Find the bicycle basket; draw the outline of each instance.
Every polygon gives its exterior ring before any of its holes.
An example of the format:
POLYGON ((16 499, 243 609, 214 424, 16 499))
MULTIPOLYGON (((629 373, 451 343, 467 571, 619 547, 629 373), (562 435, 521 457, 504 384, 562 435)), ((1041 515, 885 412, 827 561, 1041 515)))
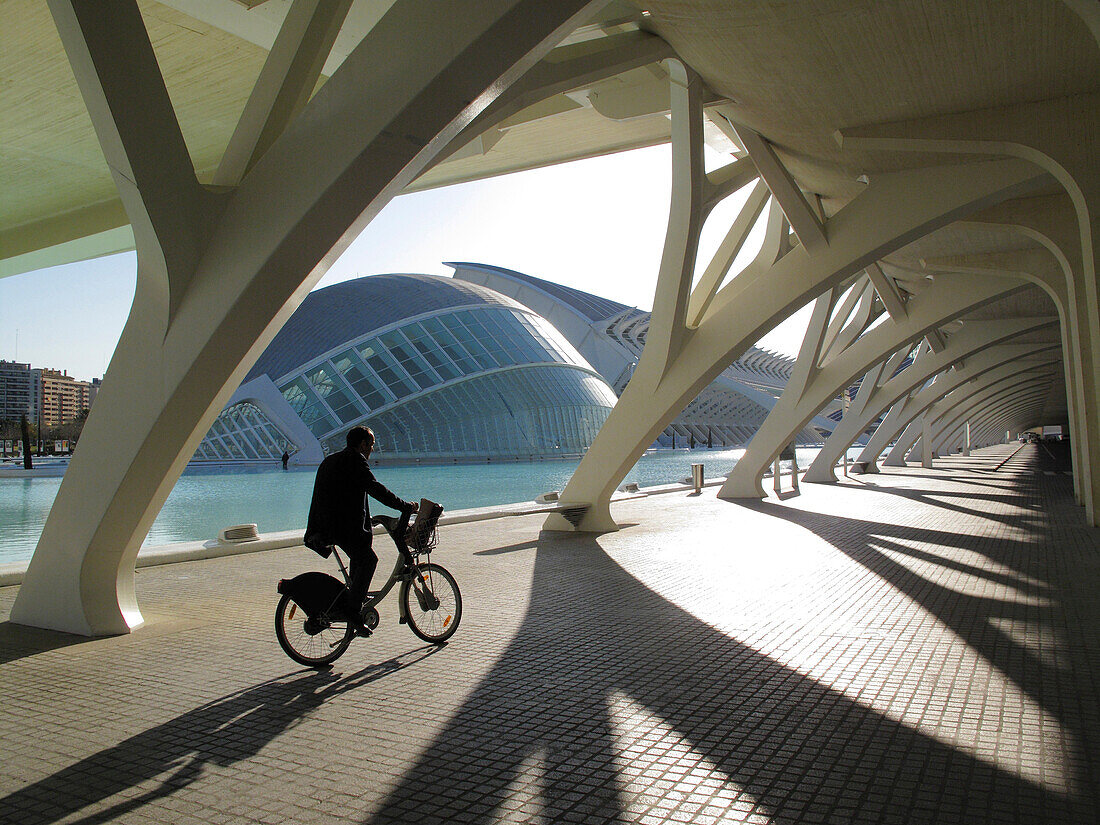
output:
POLYGON ((415 555, 422 553, 430 553, 435 547, 437 543, 437 533, 436 526, 444 508, 439 504, 422 497, 416 519, 408 529, 406 535, 406 544, 415 555))

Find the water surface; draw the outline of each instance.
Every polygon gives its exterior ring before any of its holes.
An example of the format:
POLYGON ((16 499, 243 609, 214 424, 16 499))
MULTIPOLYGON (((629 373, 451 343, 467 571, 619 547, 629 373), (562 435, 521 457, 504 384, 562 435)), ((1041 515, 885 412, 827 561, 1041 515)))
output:
MULTIPOLYGON (((261 533, 304 528, 316 468, 282 471, 277 464, 271 467, 189 468, 175 485, 143 546, 153 546, 176 542, 214 539, 225 526, 255 522, 261 533)), ((398 495, 406 499, 429 498, 455 510, 530 501, 543 492, 563 489, 578 461, 541 461, 405 467, 376 468, 377 477, 398 495)), ((0 563, 29 559, 61 482, 61 477, 0 478, 0 563)), ((726 475, 743 453, 744 449, 712 450, 661 450, 643 456, 624 480, 645 487, 682 481, 690 476, 691 463, 703 463, 708 478, 726 475)), ((800 467, 808 465, 818 449, 798 449, 800 467)))

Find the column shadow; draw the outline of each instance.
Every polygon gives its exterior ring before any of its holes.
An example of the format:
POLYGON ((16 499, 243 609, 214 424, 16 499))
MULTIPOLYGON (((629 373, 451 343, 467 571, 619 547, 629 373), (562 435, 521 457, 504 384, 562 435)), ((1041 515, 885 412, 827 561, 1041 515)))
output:
POLYGON ((0 622, 0 665, 44 652, 94 641, 94 638, 16 624, 10 621, 0 622))
MULTIPOLYGON (((1066 511, 1061 505, 1070 501, 1068 480, 1024 476, 1018 482, 1021 500, 1047 517, 1020 514, 1018 518, 985 514, 990 521, 1016 527, 1028 534, 1026 540, 967 536, 938 530, 840 517, 789 508, 765 501, 737 502, 741 506, 789 521, 811 531, 884 580, 946 626, 1059 723, 1068 734, 1077 787, 1089 791, 1090 817, 1100 817, 1100 721, 1095 710, 1100 700, 1096 686, 1096 662, 1100 660, 1100 619, 1094 603, 1100 532, 1083 524, 1079 507, 1066 511), (966 564, 947 556, 917 548, 914 544, 969 551, 986 558, 995 568, 966 564), (1079 534, 1057 558, 1049 558, 1047 550, 1075 529, 1079 534), (959 576, 942 574, 953 573, 968 577, 978 592, 960 592, 959 576), (998 596, 990 584, 1010 588, 1024 598, 998 596), (1039 640, 1038 633, 1057 634, 1058 649, 1051 649, 1051 639, 1039 640), (1049 495, 1053 486, 1062 494, 1049 495)), ((877 492, 921 500, 943 508, 943 502, 905 489, 877 488, 877 492)))
POLYGON ((422 660, 438 649, 432 645, 340 677, 329 671, 303 671, 267 681, 217 699, 87 757, 62 770, 0 798, 0 821, 18 822, 22 825, 44 825, 74 816, 86 808, 171 771, 156 787, 139 795, 133 795, 105 809, 87 813, 66 822, 87 825, 112 821, 149 803, 173 795, 202 777, 206 765, 228 766, 255 756, 264 746, 292 728, 330 698, 386 676, 422 660))
POLYGON ((645 586, 609 557, 592 536, 542 534, 537 551, 530 606, 524 622, 503 655, 368 821, 372 823, 487 823, 519 814, 550 822, 631 823, 644 813, 670 820, 756 814, 783 825, 807 822, 870 823, 893 821, 931 825, 995 821, 1060 824, 1093 819, 1098 810, 1095 798, 1068 797, 913 729, 715 629, 645 586), (534 802, 516 791, 530 786, 533 769, 542 791, 534 802))

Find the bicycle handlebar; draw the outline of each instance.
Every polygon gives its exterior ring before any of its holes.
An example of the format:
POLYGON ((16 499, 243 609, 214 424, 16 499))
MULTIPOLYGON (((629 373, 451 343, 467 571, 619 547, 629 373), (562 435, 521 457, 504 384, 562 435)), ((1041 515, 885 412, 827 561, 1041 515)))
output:
POLYGON ((412 515, 411 513, 403 513, 400 517, 396 517, 387 515, 376 515, 371 517, 370 522, 372 526, 376 525, 381 526, 388 532, 392 534, 394 529, 403 525, 407 527, 412 515))
POLYGON ((371 525, 381 525, 391 537, 400 552, 410 555, 405 539, 412 513, 410 512, 397 517, 382 515, 372 516, 370 521, 371 525))

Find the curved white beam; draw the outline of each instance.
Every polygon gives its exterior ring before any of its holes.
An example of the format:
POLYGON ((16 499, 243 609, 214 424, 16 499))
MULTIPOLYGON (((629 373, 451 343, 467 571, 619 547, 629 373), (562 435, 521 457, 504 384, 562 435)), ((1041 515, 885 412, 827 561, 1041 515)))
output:
MULTIPOLYGON (((1100 302, 1097 259, 1100 249, 1100 166, 1096 162, 1096 135, 1100 133, 1100 90, 1084 94, 974 112, 965 112, 905 122, 864 126, 836 133, 840 143, 867 148, 907 151, 992 154, 1026 158, 1054 176, 1073 203, 1076 220, 1074 244, 1080 253, 1080 267, 1070 275, 1077 300, 1066 309, 1074 316, 1069 328, 1073 346, 1066 349, 1074 365, 1069 378, 1081 385, 1066 390, 1082 395, 1085 403, 1076 403, 1075 439, 1081 443, 1075 454, 1080 459, 1082 492, 1088 523, 1100 525, 1100 302)), ((1082 17, 1096 36, 1096 11, 1082 17)), ((1085 6, 1072 4, 1078 11, 1085 6)))
POLYGON ((479 136, 530 106, 559 94, 583 88, 633 69, 657 63, 675 55, 672 49, 663 39, 637 30, 604 38, 595 43, 589 42, 561 47, 555 51, 553 61, 542 61, 502 93, 461 131, 433 161, 433 166, 446 160, 479 136))
POLYGON ((61 33, 109 157, 135 172, 119 185, 135 225, 148 216, 149 233, 138 234, 138 287, 133 309, 12 610, 12 621, 87 635, 124 633, 142 622, 133 589, 134 559, 153 519, 199 441, 249 367, 329 265, 391 197, 402 190, 466 124, 575 26, 588 5, 578 0, 485 0, 474 5, 454 0, 399 0, 232 191, 211 200, 196 185, 183 148, 173 135, 174 118, 135 3, 53 0, 61 33))
POLYGON ((1049 362, 1027 372, 1027 381, 1005 382, 994 388, 992 381, 985 382, 979 378, 975 384, 989 388, 994 394, 984 399, 976 393, 968 398, 943 409, 938 415, 930 418, 930 424, 933 444, 941 443, 948 439, 950 433, 969 418, 981 425, 984 419, 1003 413, 1013 414, 1012 405, 1003 399, 1024 397, 1042 399, 1057 366, 1049 362))
POLYGON ((836 481, 834 466, 861 434, 888 408, 960 359, 966 359, 966 372, 973 376, 981 374, 982 368, 991 369, 1011 356, 1003 349, 991 354, 990 359, 974 364, 971 357, 995 347, 1000 343, 1033 330, 1057 324, 1057 319, 1034 318, 993 321, 969 322, 958 332, 951 336, 942 352, 932 353, 912 363, 906 370, 875 387, 875 381, 865 380, 861 387, 869 386, 866 401, 861 410, 849 409, 808 469, 803 480, 812 483, 832 483, 836 481))
POLYGON ((1085 385, 1080 373, 1088 363, 1081 356, 1092 348, 1087 328, 1082 331, 1079 314, 1075 308, 1085 300, 1080 291, 1079 279, 1073 274, 1083 271, 1076 216, 1072 202, 1067 193, 1044 195, 1004 202, 973 216, 967 223, 983 226, 1008 227, 1037 242, 1050 253, 1062 275, 1061 289, 1054 289, 1056 282, 1052 276, 1040 283, 1050 292, 1063 315, 1063 356, 1066 378, 1066 395, 1069 408, 1070 445, 1076 501, 1085 505, 1093 474, 1089 453, 1088 410, 1085 385))
POLYGON ((883 353, 893 353, 908 343, 915 343, 931 329, 964 313, 1020 288, 1021 280, 989 276, 964 276, 940 277, 924 291, 908 302, 906 318, 897 321, 889 320, 868 331, 849 346, 816 369, 804 387, 798 387, 792 375, 792 381, 724 482, 719 492, 721 498, 762 498, 765 494, 762 483, 763 473, 815 413, 883 357, 883 353))
POLYGON ((969 384, 976 377, 989 373, 989 381, 1037 368, 1035 364, 1023 360, 1053 348, 1051 344, 1019 345, 1002 344, 982 353, 962 367, 957 367, 939 376, 908 399, 898 416, 892 410, 876 430, 857 460, 866 464, 869 472, 874 472, 878 458, 891 442, 900 445, 894 459, 886 459, 889 466, 900 466, 899 460, 918 435, 910 429, 929 408, 947 395, 969 385, 972 390, 979 385, 969 384), (906 442, 906 432, 913 436, 906 442))
MULTIPOLYGON (((1011 160, 909 170, 876 177, 860 196, 828 221, 829 245, 813 255, 800 245, 773 262, 748 267, 720 290, 696 329, 689 331, 672 370, 646 348, 630 383, 561 496, 562 501, 586 510, 577 528, 560 517, 547 518, 546 529, 616 530, 608 508, 611 493, 652 440, 724 367, 799 307, 895 250, 933 230, 1007 198, 1019 197, 1044 184, 1049 178, 1026 162, 1011 160)), ((688 214, 673 210, 669 225, 687 222, 688 214)))
MULTIPOLYGON (((931 427, 952 409, 967 405, 965 409, 970 412, 979 407, 988 399, 991 389, 1009 381, 1015 386, 1020 375, 1047 368, 1049 361, 1032 361, 1016 359, 1000 370, 992 370, 972 381, 964 369, 961 374, 938 388, 934 383, 917 395, 913 409, 916 411, 897 438, 887 457, 883 462, 884 466, 904 466, 906 455, 923 436, 925 424, 931 427)), ((1031 358, 1035 358, 1040 353, 1033 353, 1031 358)), ((884 441, 889 442, 890 437, 886 437, 884 441)))
POLYGON ((353 0, 294 0, 272 45, 267 59, 214 176, 213 183, 218 186, 235 186, 304 107, 313 91, 353 0))

